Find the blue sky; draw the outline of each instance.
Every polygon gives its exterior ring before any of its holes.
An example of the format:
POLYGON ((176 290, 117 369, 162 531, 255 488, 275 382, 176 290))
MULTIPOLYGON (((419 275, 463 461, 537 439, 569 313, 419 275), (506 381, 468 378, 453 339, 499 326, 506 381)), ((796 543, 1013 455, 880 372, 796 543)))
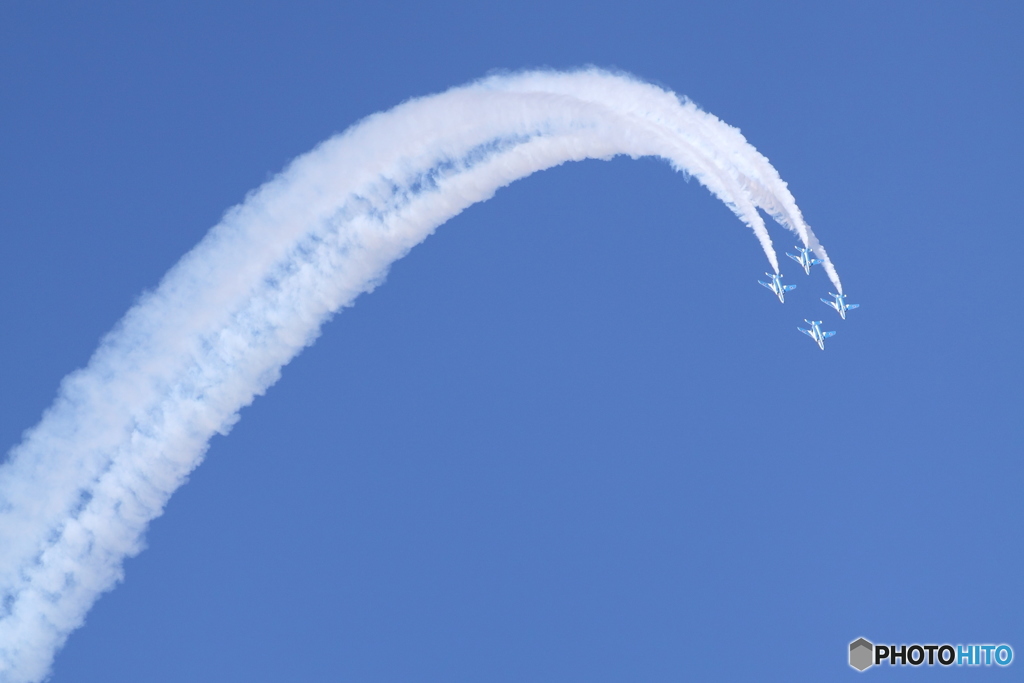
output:
MULTIPOLYGON (((861 635, 875 642, 1007 642, 1024 656, 1021 620, 1022 410, 1019 301, 1022 76, 1021 7, 1013 3, 696 3, 602 4, 555 1, 473 6, 315 3, 124 4, 8 3, 0 9, 0 441, 11 447, 51 402, 60 378, 86 362, 100 338, 231 207, 295 156, 367 115, 500 69, 591 64, 625 70, 684 94, 741 131, 777 167, 832 257, 858 310, 845 322, 819 302, 828 280, 782 264, 796 290, 783 307, 755 282, 769 266, 749 230, 702 188, 654 160, 573 163, 523 179, 454 219, 394 266, 386 284, 334 319, 226 438, 216 437, 206 460, 148 531, 148 550, 125 564, 126 582, 102 598, 56 659, 54 681, 525 681, 838 680, 859 675, 845 664, 847 643, 861 635), (812 314, 839 332, 823 354, 795 328, 812 314)), ((863 675, 887 678, 909 673, 876 669, 863 675)), ((795 242, 777 228, 780 251, 795 242)))

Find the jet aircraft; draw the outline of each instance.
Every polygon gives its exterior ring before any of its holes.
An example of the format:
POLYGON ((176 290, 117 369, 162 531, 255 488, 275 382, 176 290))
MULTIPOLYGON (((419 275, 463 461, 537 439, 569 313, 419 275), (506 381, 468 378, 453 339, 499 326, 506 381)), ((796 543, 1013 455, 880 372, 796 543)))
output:
POLYGON ((809 275, 810 273, 811 266, 823 263, 823 260, 819 259, 815 259, 811 257, 811 248, 795 247, 801 254, 798 256, 786 252, 786 255, 797 262, 804 269, 805 273, 809 275))
POLYGON ((838 311, 842 319, 846 320, 846 312, 859 307, 859 304, 847 304, 845 300, 846 296, 842 294, 836 294, 829 292, 830 296, 834 297, 834 301, 830 301, 822 298, 820 300, 838 311))
POLYGON ((784 296, 785 292, 790 291, 796 288, 796 285, 783 285, 781 281, 782 274, 766 273, 765 274, 771 278, 771 283, 768 283, 758 280, 759 284, 769 289, 776 294, 780 301, 780 302, 784 303, 784 296))
POLYGON ((811 325, 811 330, 804 329, 799 327, 797 329, 803 333, 811 337, 818 345, 821 350, 824 350, 824 340, 835 335, 836 331, 822 331, 821 327, 822 321, 814 321, 805 319, 805 322, 811 325))

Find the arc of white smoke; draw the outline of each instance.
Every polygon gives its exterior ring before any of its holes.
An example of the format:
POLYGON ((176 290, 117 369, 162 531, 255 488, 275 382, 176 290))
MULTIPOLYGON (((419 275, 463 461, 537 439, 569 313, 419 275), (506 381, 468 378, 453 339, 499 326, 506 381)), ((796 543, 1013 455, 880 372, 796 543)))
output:
POLYGON ((762 208, 811 244, 818 244, 777 173, 736 130, 671 93, 624 76, 591 70, 572 73, 540 72, 499 76, 408 103, 371 117, 294 161, 285 171, 245 199, 167 274, 156 290, 144 296, 103 341, 86 368, 66 377, 54 403, 0 470, 0 682, 38 681, 47 674, 54 654, 99 595, 120 580, 122 559, 140 551, 145 527, 202 459, 211 435, 228 432, 241 409, 275 382, 284 364, 315 339, 324 320, 381 282, 389 265, 452 216, 518 178, 575 159, 657 155, 700 180, 753 229, 777 271, 777 261, 758 209, 762 208))
MULTIPOLYGON (((748 185, 747 190, 752 202, 794 233, 824 261, 823 266, 838 292, 843 292, 838 274, 826 252, 805 221, 787 185, 765 157, 750 146, 738 129, 725 125, 714 116, 700 111, 692 102, 679 100, 674 94, 631 79, 624 79, 611 86, 617 94, 608 106, 617 113, 644 121, 654 119, 670 129, 676 138, 689 140, 701 136, 719 141, 718 152, 728 155, 728 163, 737 168, 748 185)), ((601 91, 607 94, 611 88, 598 72, 592 72, 568 85, 551 72, 536 72, 517 80, 511 87, 520 92, 557 92, 587 99, 601 91)), ((754 229, 776 271, 779 270, 769 238, 761 223, 751 222, 743 212, 736 213, 754 229)), ((509 88, 508 84, 499 77, 494 79, 496 88, 509 88)))

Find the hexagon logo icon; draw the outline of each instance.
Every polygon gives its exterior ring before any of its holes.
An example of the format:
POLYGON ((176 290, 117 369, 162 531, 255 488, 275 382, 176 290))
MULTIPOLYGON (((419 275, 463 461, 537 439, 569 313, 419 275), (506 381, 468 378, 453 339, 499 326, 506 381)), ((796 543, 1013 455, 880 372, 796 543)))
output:
POLYGON ((873 644, 862 637, 854 641, 849 644, 849 665, 861 672, 873 665, 873 644))

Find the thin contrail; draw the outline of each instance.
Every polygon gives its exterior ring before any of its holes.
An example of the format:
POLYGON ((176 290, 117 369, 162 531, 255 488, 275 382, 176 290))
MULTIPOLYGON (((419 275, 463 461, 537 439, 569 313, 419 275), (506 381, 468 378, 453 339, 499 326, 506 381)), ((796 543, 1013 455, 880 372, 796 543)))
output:
POLYGON ((299 158, 237 206, 144 297, 103 340, 86 367, 64 378, 55 401, 0 468, 0 682, 30 683, 46 677, 57 650, 97 598, 122 578, 122 560, 142 550, 144 529, 202 459, 213 434, 228 432, 242 409, 276 381, 283 366, 316 338, 324 321, 382 282, 389 266, 445 221, 515 180, 567 161, 595 158, 657 156, 701 182, 754 231, 775 271, 779 266, 759 208, 795 233, 821 257, 835 286, 839 279, 776 170, 733 128, 672 93, 624 75, 592 69, 570 73, 536 72, 496 76, 375 114, 299 158))

